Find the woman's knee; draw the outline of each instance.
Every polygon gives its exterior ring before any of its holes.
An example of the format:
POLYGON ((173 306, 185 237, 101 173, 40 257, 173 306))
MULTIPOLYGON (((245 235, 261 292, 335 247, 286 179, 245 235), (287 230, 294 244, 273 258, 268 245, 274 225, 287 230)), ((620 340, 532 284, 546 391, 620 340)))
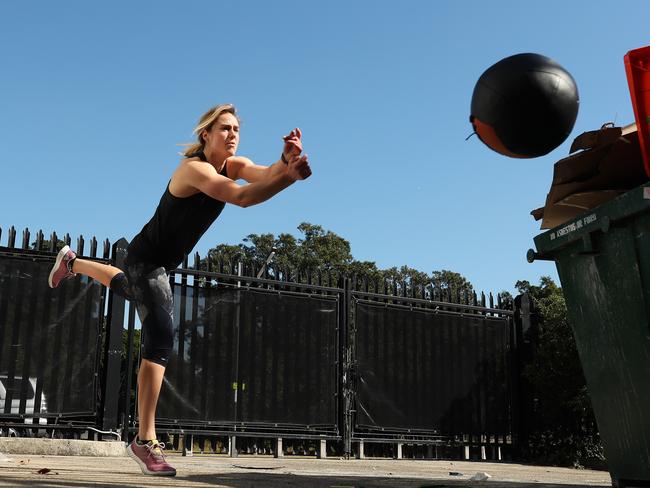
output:
POLYGON ((110 290, 119 296, 121 296, 128 300, 132 300, 133 298, 131 290, 129 285, 129 281, 124 273, 122 272, 115 275, 112 279, 110 283, 110 290))

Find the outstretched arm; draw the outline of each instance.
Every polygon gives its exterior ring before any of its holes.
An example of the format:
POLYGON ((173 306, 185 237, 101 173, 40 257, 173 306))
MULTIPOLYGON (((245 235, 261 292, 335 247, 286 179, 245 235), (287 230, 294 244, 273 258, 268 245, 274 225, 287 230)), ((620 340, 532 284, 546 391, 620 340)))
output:
POLYGON ((180 170, 172 178, 180 178, 183 184, 191 186, 215 199, 244 207, 255 205, 267 200, 297 181, 309 177, 311 173, 308 160, 306 155, 292 155, 287 164, 280 162, 285 168, 268 173, 267 177, 245 184, 239 184, 229 178, 219 174, 211 164, 202 161, 192 160, 185 162, 180 170))
POLYGON ((270 166, 258 165, 246 157, 234 156, 228 159, 228 168, 229 174, 234 180, 242 179, 250 183, 272 178, 288 169, 288 161, 294 156, 299 156, 303 150, 301 137, 302 135, 300 128, 295 128, 287 135, 283 137, 284 145, 281 158, 270 166))

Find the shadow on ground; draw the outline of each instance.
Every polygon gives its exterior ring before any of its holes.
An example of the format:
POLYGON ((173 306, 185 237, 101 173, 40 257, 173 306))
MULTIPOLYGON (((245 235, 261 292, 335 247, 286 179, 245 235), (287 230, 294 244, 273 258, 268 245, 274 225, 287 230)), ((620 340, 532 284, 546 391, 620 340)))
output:
MULTIPOLYGON (((159 487, 170 486, 236 488, 266 488, 295 487, 324 488, 473 488, 488 486, 492 488, 522 488, 526 487, 545 488, 587 488, 591 485, 506 482, 495 481, 479 482, 417 479, 389 477, 385 478, 377 477, 327 476, 320 477, 285 474, 233 473, 208 475, 204 474, 184 475, 173 478, 157 478, 116 474, 114 482, 105 482, 73 481, 70 473, 64 473, 64 469, 58 474, 44 475, 40 478, 11 477, 1 476, 0 486, 12 486, 16 487, 29 486, 84 488, 91 486, 99 488, 114 488, 118 487, 135 488, 155 486, 159 487)), ((603 485, 592 485, 602 488, 603 485)))

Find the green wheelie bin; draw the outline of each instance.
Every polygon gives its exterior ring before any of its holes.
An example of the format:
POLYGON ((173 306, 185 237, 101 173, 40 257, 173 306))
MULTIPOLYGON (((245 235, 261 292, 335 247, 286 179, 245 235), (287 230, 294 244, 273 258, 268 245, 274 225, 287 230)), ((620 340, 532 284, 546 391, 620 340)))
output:
POLYGON ((536 250, 528 250, 528 260, 543 259, 555 261, 567 305, 569 323, 572 327, 603 444, 608 466, 614 486, 650 486, 650 182, 626 192, 534 238, 536 250))

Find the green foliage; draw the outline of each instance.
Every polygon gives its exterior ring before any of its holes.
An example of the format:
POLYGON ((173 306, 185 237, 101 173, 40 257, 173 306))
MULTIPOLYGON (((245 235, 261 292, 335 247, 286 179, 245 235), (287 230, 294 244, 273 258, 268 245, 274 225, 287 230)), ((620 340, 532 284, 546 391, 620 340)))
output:
MULTIPOLYGON (((379 269, 375 262, 357 260, 352 256, 350 243, 342 237, 318 225, 303 222, 297 228, 302 236, 297 238, 289 234, 280 234, 277 238, 272 234, 251 234, 245 237, 242 243, 237 245, 220 244, 209 251, 208 258, 213 269, 223 262, 227 268, 240 260, 254 265, 255 269, 261 269, 271 252, 276 250, 269 268, 269 276, 276 276, 286 271, 309 270, 346 276, 367 282, 371 291, 386 288, 409 294, 414 290, 425 289, 428 296, 439 295, 449 292, 455 297, 459 295, 466 299, 473 293, 473 286, 467 279, 458 273, 447 270, 434 271, 430 274, 405 266, 379 269)), ((201 266, 206 266, 205 259, 201 266)))
POLYGON ((527 410, 524 414, 530 428, 528 444, 525 448, 528 459, 535 462, 569 466, 601 466, 604 460, 596 423, 586 387, 585 380, 572 331, 568 323, 566 305, 562 291, 550 277, 541 277, 539 286, 532 285, 526 281, 517 282, 516 287, 520 293, 528 293, 532 299, 536 316, 536 326, 529 331, 527 339, 533 344, 533 352, 523 371, 523 377, 529 389, 527 410))
POLYGON ((345 239, 330 231, 326 231, 320 226, 307 223, 301 223, 298 227, 299 231, 304 234, 304 238, 298 240, 297 267, 303 269, 312 269, 317 268, 326 269, 332 269, 342 272, 353 262, 350 243, 345 239))
POLYGON ((458 291, 462 293, 473 293, 473 285, 464 277, 458 273, 447 270, 432 271, 432 281, 435 286, 444 290, 448 289, 458 291))
MULTIPOLYGON (((52 241, 48 239, 43 239, 40 249, 49 251, 51 249, 52 241)), ((55 250, 57 251, 64 247, 65 246, 65 242, 61 239, 57 239, 57 242, 55 246, 55 250)), ((37 242, 35 241, 30 244, 31 249, 33 250, 37 250, 37 242)))

